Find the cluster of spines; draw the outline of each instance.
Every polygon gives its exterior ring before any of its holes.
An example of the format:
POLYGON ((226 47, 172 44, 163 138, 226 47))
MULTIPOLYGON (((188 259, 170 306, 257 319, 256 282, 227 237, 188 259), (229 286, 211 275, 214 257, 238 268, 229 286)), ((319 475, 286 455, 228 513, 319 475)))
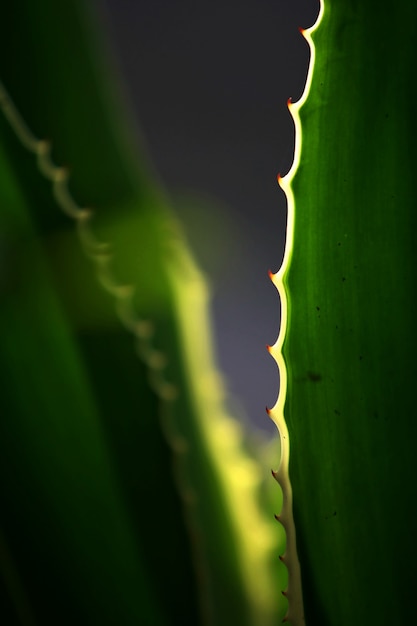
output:
POLYGON ((290 445, 288 431, 284 416, 287 386, 287 373, 285 361, 282 352, 282 348, 287 328, 287 318, 288 312, 287 295, 284 280, 292 256, 294 228, 294 199, 291 184, 300 161, 302 133, 299 112, 307 98, 310 90, 315 59, 315 49, 311 34, 319 25, 323 16, 324 8, 323 0, 320 0, 320 10, 315 24, 309 29, 300 29, 301 33, 309 44, 311 57, 304 91, 300 99, 295 103, 289 98, 287 104, 295 125, 295 143, 293 163, 288 173, 282 177, 278 174, 278 183, 286 195, 287 203, 287 226, 285 252, 282 264, 277 273, 268 272, 270 277, 278 291, 281 304, 281 322, 280 329, 276 343, 272 346, 267 346, 268 350, 275 360, 278 366, 280 377, 280 390, 276 404, 271 409, 267 408, 267 412, 278 428, 281 444, 281 456, 278 471, 272 471, 272 475, 279 484, 282 490, 283 502, 281 513, 274 517, 283 525, 286 535, 286 547, 285 554, 279 557, 288 569, 288 582, 287 589, 281 592, 288 599, 288 610, 282 622, 289 622, 294 626, 304 626, 305 622, 301 578, 301 573, 296 544, 296 531, 293 517, 292 496, 292 490, 289 474, 289 465, 290 445))

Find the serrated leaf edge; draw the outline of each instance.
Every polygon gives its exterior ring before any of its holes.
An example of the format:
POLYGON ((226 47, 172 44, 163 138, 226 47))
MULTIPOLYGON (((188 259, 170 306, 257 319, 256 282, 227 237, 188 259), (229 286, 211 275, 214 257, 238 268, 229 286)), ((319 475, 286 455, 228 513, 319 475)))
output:
POLYGON ((288 107, 295 126, 295 137, 294 160, 289 172, 284 177, 278 176, 278 182, 287 197, 287 226, 285 252, 281 267, 275 274, 270 271, 269 275, 279 294, 281 305, 281 324, 277 340, 274 345, 267 348, 276 361, 280 376, 280 390, 276 404, 271 409, 267 409, 268 414, 278 428, 281 442, 281 456, 278 471, 272 471, 272 475, 281 487, 283 495, 283 503, 281 513, 275 517, 283 525, 286 535, 286 547, 285 554, 280 557, 288 569, 288 589, 281 591, 288 601, 288 609, 283 621, 288 622, 295 626, 304 626, 305 622, 300 563, 297 555, 296 530, 293 515, 293 498, 289 470, 290 445, 288 429, 284 415, 287 391, 287 370, 282 351, 284 341, 288 326, 288 304, 285 279, 291 260, 294 236, 294 222, 295 204, 291 183, 299 166, 302 143, 302 132, 299 111, 307 99, 311 85, 315 61, 315 48, 312 38, 312 34, 318 27, 323 17, 324 11, 324 0, 320 0, 320 7, 318 16, 314 25, 307 29, 299 29, 310 46, 310 61, 305 88, 301 97, 295 104, 288 99, 288 107))
POLYGON ((54 164, 51 158, 51 142, 36 137, 24 121, 1 81, 0 82, 0 106, 6 119, 23 146, 36 157, 39 170, 52 184, 53 194, 57 204, 64 214, 75 221, 82 248, 87 257, 89 257, 94 265, 99 281, 106 291, 114 298, 117 314, 124 327, 135 336, 137 354, 148 367, 149 383, 161 400, 170 402, 176 398, 178 391, 175 385, 165 379, 163 373, 166 362, 164 355, 153 348, 152 341, 154 330, 152 322, 138 317, 134 311, 133 300, 136 289, 134 285, 118 283, 113 277, 111 267, 113 257, 111 244, 99 241, 92 232, 91 223, 94 217, 93 209, 81 206, 75 201, 68 188, 69 173, 67 169, 54 164))

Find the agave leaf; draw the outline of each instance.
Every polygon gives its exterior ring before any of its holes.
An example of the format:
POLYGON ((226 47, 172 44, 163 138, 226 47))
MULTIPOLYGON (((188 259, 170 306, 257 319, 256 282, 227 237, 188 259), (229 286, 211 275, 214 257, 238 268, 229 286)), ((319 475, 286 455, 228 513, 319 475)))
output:
POLYGON ((311 91, 300 111, 302 130, 301 162, 292 185, 295 199, 294 234, 291 261, 286 277, 289 305, 289 323, 283 352, 288 368, 288 392, 285 413, 291 439, 290 473, 294 497, 294 510, 303 582, 307 623, 332 625, 412 623, 417 558, 415 536, 416 503, 415 492, 417 427, 414 392, 416 373, 416 225, 414 173, 417 157, 413 131, 414 121, 416 51, 412 37, 404 37, 405 29, 417 19, 415 3, 390 4, 389 9, 371 0, 348 4, 326 0, 322 22, 313 36, 317 53, 311 91))
POLYGON ((28 207, 2 148, 1 155, 1 191, 3 247, 1 322, 2 326, 1 377, 3 382, 1 400, 2 551, 1 565, 7 590, 14 602, 14 607, 3 607, 3 621, 13 624, 18 616, 24 624, 46 623, 90 623, 95 620, 110 624, 120 616, 127 623, 135 624, 142 617, 161 624, 158 607, 149 587, 131 521, 128 517, 106 438, 91 391, 83 363, 62 310, 50 283, 47 266, 35 229, 28 216, 28 207))
MULTIPOLYGON (((280 537, 270 518, 266 520, 259 490, 262 473, 245 444, 242 429, 225 413, 223 393, 212 355, 205 282, 188 253, 181 231, 144 164, 132 147, 124 114, 103 78, 104 71, 82 3, 44 1, 6 7, 0 71, 15 104, 2 93, 1 137, 6 156, 1 185, 22 197, 16 208, 32 226, 31 237, 37 249, 27 254, 22 282, 26 295, 23 311, 16 300, 3 323, 11 326, 8 349, 15 350, 24 327, 25 331, 4 411, 4 425, 14 442, 15 458, 3 457, 9 505, 4 514, 4 542, 22 580, 35 621, 42 623, 157 623, 272 624, 284 610, 279 595, 277 550, 280 537), (45 415, 66 429, 61 452, 53 448, 40 418, 45 415), (48 333, 55 308, 63 330, 58 338, 51 332, 43 349, 37 338, 48 333), (24 396, 18 393, 23 379, 25 362, 34 379, 24 396), (39 256, 41 289, 36 288, 30 273, 39 256), (102 464, 92 467, 88 450, 99 447, 102 464), (19 465, 24 469, 15 492, 9 477, 19 465), (48 521, 56 507, 62 520, 51 533, 48 521), (32 450, 34 421, 44 448, 32 450), (87 428, 87 412, 94 424, 85 438, 77 424, 87 428), (44 455, 43 472, 35 482, 38 457, 44 455), (80 388, 67 387, 68 367, 80 388), (25 489, 32 494, 22 507, 20 492, 25 489), (59 356, 46 367, 52 345, 59 356), (41 563, 42 577, 33 581, 37 563, 41 563), (42 555, 29 546, 51 546, 42 555), (48 590, 57 590, 52 603, 48 604, 48 590), (90 545, 90 534, 99 527, 100 533, 90 545), (38 138, 51 140, 52 153, 38 138), (35 167, 35 152, 44 175, 35 167), (69 166, 70 174, 58 167, 54 164, 69 166), (82 410, 87 399, 93 408, 82 410), (26 322, 33 315, 37 325, 26 322), (28 529, 27 519, 37 521, 28 529), (108 293, 99 290, 100 281, 108 293)), ((16 586, 14 593, 17 614, 22 611, 22 594, 16 586)), ((10 569, 6 580, 15 580, 10 569)))

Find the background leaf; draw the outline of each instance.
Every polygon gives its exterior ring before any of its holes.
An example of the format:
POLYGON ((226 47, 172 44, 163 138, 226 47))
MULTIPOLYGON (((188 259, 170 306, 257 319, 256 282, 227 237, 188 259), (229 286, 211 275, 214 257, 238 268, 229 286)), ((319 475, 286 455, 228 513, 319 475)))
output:
MULTIPOLYGON (((261 493, 262 474, 254 450, 246 442, 240 427, 225 413, 222 387, 214 363, 207 315, 207 287, 189 254, 180 229, 129 138, 128 124, 103 75, 107 71, 80 2, 43 3, 7 7, 0 71, 15 104, 34 137, 27 141, 37 153, 44 147, 35 137, 52 140, 50 175, 55 179, 63 173, 52 164, 64 164, 71 170, 66 207, 74 219, 60 211, 49 181, 40 175, 33 156, 14 136, 19 127, 1 118, 3 161, 1 187, 5 240, 3 328, 2 370, 12 380, 2 400, 4 456, 2 569, 5 583, 4 596, 9 622, 43 623, 164 624, 238 621, 242 624, 271 624, 284 609, 274 586, 281 569, 276 557, 281 537, 265 511, 269 499, 261 493), (94 215, 85 229, 83 206, 94 215), (76 230, 77 225, 86 242, 84 254, 76 230), (97 273, 110 294, 100 291, 97 273), (97 241, 111 244, 104 251, 97 241), (121 320, 112 312, 117 304, 121 320)), ((68 189, 54 181, 55 196, 66 196, 68 189)), ((11 113, 6 93, 2 93, 2 111, 11 113)))

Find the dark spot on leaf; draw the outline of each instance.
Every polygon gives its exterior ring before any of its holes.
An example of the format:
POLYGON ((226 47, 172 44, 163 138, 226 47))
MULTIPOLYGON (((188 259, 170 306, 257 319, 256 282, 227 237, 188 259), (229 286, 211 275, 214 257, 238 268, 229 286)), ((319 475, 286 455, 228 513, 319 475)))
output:
POLYGON ((322 380, 322 378, 321 374, 310 371, 308 371, 307 374, 309 380, 313 382, 318 382, 322 380))
POLYGON ((341 414, 339 410, 335 409, 334 408, 334 413, 338 415, 340 415, 341 414))

